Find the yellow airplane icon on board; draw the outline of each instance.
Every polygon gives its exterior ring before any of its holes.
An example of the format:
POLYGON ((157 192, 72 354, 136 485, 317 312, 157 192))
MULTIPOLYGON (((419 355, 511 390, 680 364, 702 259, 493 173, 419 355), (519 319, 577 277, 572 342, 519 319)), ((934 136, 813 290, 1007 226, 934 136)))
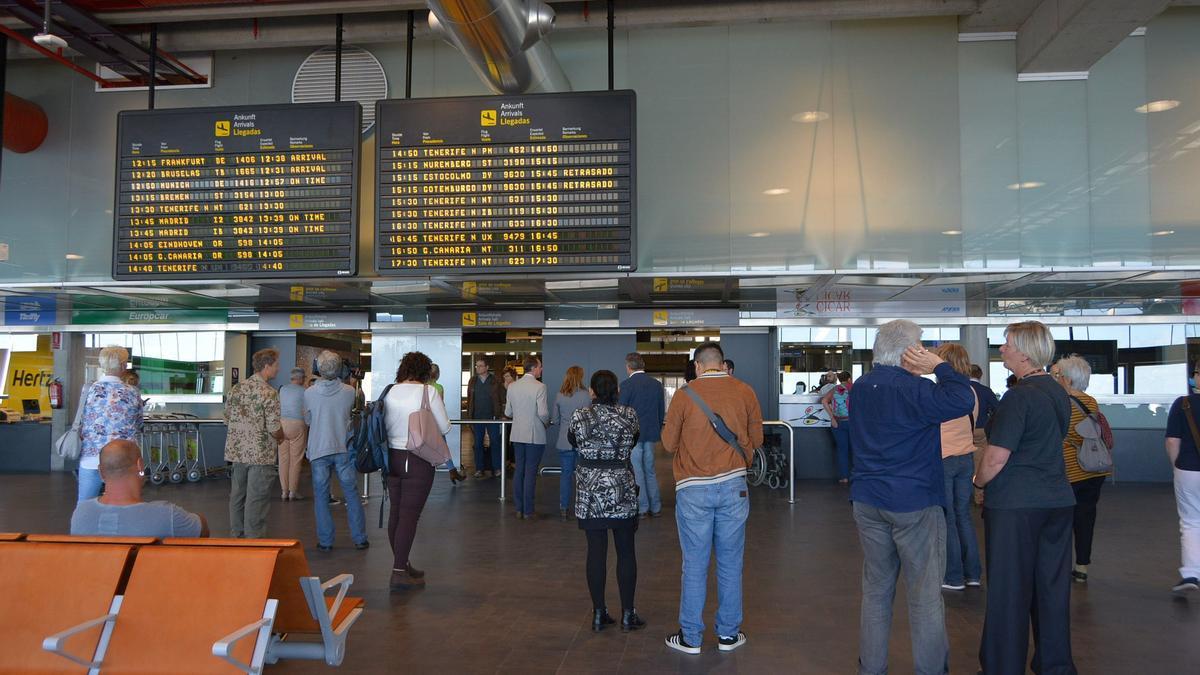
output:
POLYGON ((496 126, 497 122, 497 110, 482 110, 480 113, 480 126, 496 126))

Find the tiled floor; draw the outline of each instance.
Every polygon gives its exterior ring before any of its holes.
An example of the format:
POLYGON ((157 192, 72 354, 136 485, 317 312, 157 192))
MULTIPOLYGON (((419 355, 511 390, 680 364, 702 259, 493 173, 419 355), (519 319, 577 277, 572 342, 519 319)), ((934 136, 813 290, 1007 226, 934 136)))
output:
MULTIPOLYGON (((440 474, 420 525, 412 562, 427 571, 428 587, 403 594, 388 593, 390 558, 385 530, 378 529, 379 497, 367 505, 372 549, 362 553, 352 550, 340 506, 335 508, 338 547, 327 555, 315 551, 312 502, 274 503, 270 517, 271 536, 302 538, 307 544, 313 572, 325 577, 344 571, 356 575, 354 593, 366 597, 367 611, 353 631, 342 672, 481 673, 621 672, 626 673, 853 673, 856 665, 860 551, 844 488, 822 483, 800 483, 796 505, 788 505, 784 491, 755 490, 749 526, 744 585, 746 645, 734 653, 719 653, 709 632, 701 656, 687 656, 664 648, 663 637, 676 629, 680 561, 667 462, 660 459, 659 473, 666 488, 666 518, 644 521, 637 537, 639 569, 637 608, 650 624, 647 630, 626 635, 612 628, 595 635, 590 630, 590 604, 583 576, 584 538, 575 525, 557 521, 557 477, 544 477, 538 485, 538 508, 556 516, 528 523, 514 520, 510 504, 499 504, 495 480, 454 487, 440 474)), ((1170 485, 1107 485, 1102 499, 1090 584, 1074 587, 1072 602, 1075 657, 1080 673, 1159 674, 1200 672, 1200 599, 1176 600, 1168 593, 1178 570, 1178 529, 1170 485)), ((0 531, 67 531, 75 484, 68 475, 0 476, 0 531)), ((974 673, 984 601, 981 591, 945 595, 952 672, 974 673)), ((147 489, 147 499, 168 499, 206 514, 216 534, 227 528, 227 482, 215 481, 147 489)), ((901 591, 893 622, 892 673, 912 672, 906 615, 901 591)), ((273 672, 331 672, 321 663, 293 662, 269 668, 273 672)), ((610 574, 609 603, 618 610, 615 582, 610 574)), ((710 586, 708 622, 715 608, 715 589, 710 586)), ((186 574, 181 572, 180 591, 190 591, 186 574)))

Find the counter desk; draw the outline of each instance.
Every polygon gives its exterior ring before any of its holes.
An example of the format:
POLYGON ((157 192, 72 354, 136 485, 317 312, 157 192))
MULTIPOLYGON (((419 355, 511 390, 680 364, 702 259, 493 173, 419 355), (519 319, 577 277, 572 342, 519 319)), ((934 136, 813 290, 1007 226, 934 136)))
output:
POLYGON ((25 421, 0 424, 0 473, 47 473, 51 471, 52 435, 52 426, 49 420, 42 421, 25 421))
POLYGON ((834 441, 831 433, 828 415, 819 402, 819 395, 815 394, 781 395, 779 399, 780 411, 779 419, 791 425, 795 430, 796 447, 795 454, 795 477, 800 480, 809 479, 821 479, 836 480, 837 476, 834 441))

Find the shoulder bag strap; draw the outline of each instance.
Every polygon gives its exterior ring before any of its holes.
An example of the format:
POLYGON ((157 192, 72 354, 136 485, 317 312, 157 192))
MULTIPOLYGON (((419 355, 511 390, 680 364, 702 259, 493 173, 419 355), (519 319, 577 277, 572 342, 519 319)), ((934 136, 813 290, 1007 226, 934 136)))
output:
POLYGON ((1089 416, 1094 414, 1093 412, 1088 410, 1087 406, 1084 404, 1082 400, 1073 395, 1069 394, 1069 398, 1076 404, 1079 406, 1084 413, 1085 416, 1089 416))
POLYGON ((431 410, 429 399, 429 385, 423 385, 422 404, 421 410, 431 410))
MULTIPOLYGON (((717 423, 717 419, 714 413, 698 394, 686 385, 681 388, 697 405, 706 416, 715 432, 717 423)), ((738 452, 742 456, 743 460, 747 460, 747 456, 745 451, 735 440, 731 441, 725 441, 738 452)))
POLYGON ((1197 427, 1197 423, 1191 409, 1189 397, 1185 396, 1183 399, 1182 406, 1185 418, 1187 419, 1192 435, 1193 441, 1197 448, 1200 448, 1200 428, 1197 427))
POLYGON ((72 428, 79 429, 86 404, 91 391, 95 383, 93 383, 88 385, 85 389, 77 410, 74 420, 72 424, 72 428))

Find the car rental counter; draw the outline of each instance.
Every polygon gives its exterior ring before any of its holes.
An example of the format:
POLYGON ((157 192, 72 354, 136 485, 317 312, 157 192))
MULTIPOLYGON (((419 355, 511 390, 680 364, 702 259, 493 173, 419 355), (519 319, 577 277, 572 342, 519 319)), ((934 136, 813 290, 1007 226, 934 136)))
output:
POLYGON ((836 480, 837 476, 834 441, 831 433, 828 415, 819 402, 819 395, 814 394, 784 395, 779 396, 780 413, 778 419, 785 421, 795 429, 796 448, 795 455, 795 475, 797 479, 823 479, 836 480))
POLYGON ((52 426, 49 419, 42 420, 16 420, 0 423, 0 473, 26 473, 49 472, 51 468, 52 426))

